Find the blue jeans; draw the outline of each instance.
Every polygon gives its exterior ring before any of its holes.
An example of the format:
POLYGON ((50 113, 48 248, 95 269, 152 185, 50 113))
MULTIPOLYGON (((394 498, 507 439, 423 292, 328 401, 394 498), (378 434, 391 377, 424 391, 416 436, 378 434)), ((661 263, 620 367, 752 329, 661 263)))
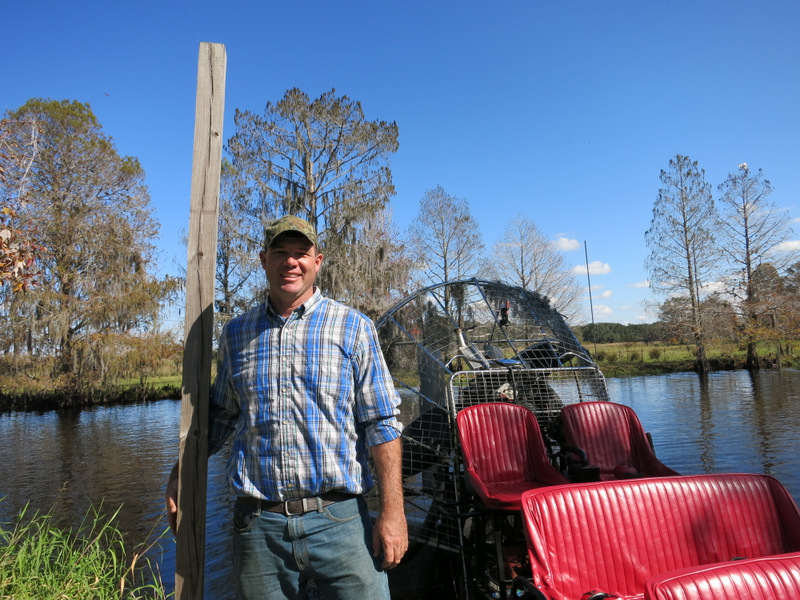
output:
POLYGON ((326 507, 322 513, 314 511, 304 515, 287 517, 283 514, 261 511, 239 502, 234 506, 234 572, 238 583, 240 596, 245 600, 292 600, 305 598, 308 580, 312 579, 326 600, 390 599, 387 574, 378 568, 383 558, 373 559, 372 554, 372 522, 364 500, 360 497, 334 503, 326 507))

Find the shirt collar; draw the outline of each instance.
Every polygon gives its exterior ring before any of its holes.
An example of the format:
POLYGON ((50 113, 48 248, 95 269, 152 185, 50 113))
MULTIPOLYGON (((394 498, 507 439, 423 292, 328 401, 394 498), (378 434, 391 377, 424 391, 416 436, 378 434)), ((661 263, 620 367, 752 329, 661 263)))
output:
POLYGON ((276 312, 269 301, 269 297, 265 302, 267 313, 280 320, 285 322, 293 318, 299 319, 312 311, 323 297, 318 287, 314 286, 314 292, 308 300, 297 308, 295 308, 291 316, 285 319, 276 312))

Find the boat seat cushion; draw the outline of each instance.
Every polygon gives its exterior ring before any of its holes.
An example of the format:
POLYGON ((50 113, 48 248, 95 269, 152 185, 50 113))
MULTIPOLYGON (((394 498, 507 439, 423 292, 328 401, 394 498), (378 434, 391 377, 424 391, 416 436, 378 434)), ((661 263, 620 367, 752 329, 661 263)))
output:
POLYGON ((588 591, 595 590, 613 594, 625 599, 643 599, 646 581, 653 576, 678 569, 732 560, 800 551, 800 512, 785 488, 775 479, 766 475, 720 474, 636 479, 574 484, 537 489, 523 493, 522 504, 532 575, 531 582, 554 600, 576 599, 588 591))
POLYGON ((797 600, 800 596, 800 552, 773 556, 728 562, 699 567, 692 567, 671 572, 649 579, 646 584, 645 600, 705 600, 711 598, 715 600, 797 600))
POLYGON ((551 465, 535 415, 524 406, 500 402, 478 404, 461 410, 457 416, 457 426, 467 478, 474 492, 486 507, 495 510, 520 510, 522 492, 537 487, 567 483, 566 479, 551 465))
POLYGON ((567 444, 581 448, 586 454, 589 463, 599 468, 601 479, 625 479, 634 476, 661 476, 678 475, 678 473, 660 462, 655 455, 645 432, 634 410, 627 406, 607 401, 591 401, 567 405, 562 410, 562 422, 564 437, 567 444))

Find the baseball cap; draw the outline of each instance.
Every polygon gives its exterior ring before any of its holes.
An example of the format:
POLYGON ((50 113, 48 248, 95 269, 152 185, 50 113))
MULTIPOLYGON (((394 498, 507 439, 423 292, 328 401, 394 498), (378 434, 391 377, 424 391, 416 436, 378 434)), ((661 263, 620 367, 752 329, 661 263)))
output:
POLYGON ((317 235, 313 227, 310 223, 299 217, 292 215, 287 215, 275 221, 266 228, 264 246, 266 250, 270 246, 277 236, 287 232, 297 232, 304 236, 314 245, 318 245, 317 235))

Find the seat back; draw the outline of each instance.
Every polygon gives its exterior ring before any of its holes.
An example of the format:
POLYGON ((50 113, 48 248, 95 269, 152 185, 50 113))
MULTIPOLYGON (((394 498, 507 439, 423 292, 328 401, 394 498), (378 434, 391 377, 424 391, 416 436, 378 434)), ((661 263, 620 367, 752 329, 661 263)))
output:
POLYGON ((522 491, 540 485, 552 485, 567 482, 550 463, 539 426, 534 414, 524 406, 501 402, 488 402, 470 406, 459 411, 456 418, 458 434, 466 473, 476 492, 489 508, 520 508, 520 496, 522 491), (509 499, 507 494, 508 486, 516 490, 516 497, 509 499))
POLYGON ((729 599, 736 600, 797 600, 800 596, 800 552, 774 556, 729 562, 696 568, 682 569, 648 580, 644 600, 705 600, 711 598, 719 600, 729 599))
POLYGON ((628 598, 641 598, 648 578, 671 570, 742 558, 750 558, 800 551, 800 512, 785 488, 775 479, 766 475, 725 474, 650 478, 575 484, 536 489, 522 494, 522 504, 533 582, 550 598, 578 598, 587 591, 594 589, 628 598))
POLYGON ((631 465, 640 475, 649 476, 679 475, 678 473, 660 462, 656 457, 638 418, 631 408, 623 405, 605 401, 593 401, 567 405, 561 410, 564 439, 566 443, 583 449, 587 456, 589 463, 600 468, 601 479, 613 479, 623 465, 631 465))

